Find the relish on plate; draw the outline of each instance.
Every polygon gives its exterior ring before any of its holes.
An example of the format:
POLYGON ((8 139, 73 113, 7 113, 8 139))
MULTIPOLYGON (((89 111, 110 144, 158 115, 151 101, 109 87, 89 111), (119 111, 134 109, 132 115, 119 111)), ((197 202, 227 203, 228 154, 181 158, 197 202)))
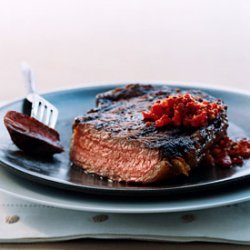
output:
POLYGON ((250 141, 245 138, 235 141, 231 139, 228 137, 224 137, 212 146, 209 150, 205 158, 204 163, 207 165, 214 166, 218 166, 224 168, 228 168, 234 165, 241 165, 243 164, 243 160, 246 159, 250 158, 250 141))
POLYGON ((210 102, 206 100, 200 99, 197 100, 191 95, 187 93, 185 94, 180 94, 176 96, 170 96, 166 98, 161 100, 157 100, 152 106, 150 110, 146 112, 142 112, 145 121, 147 121, 146 125, 152 125, 149 123, 153 121, 157 128, 163 127, 167 125, 190 127, 201 127, 206 125, 217 117, 222 110, 223 106, 215 102, 210 102))

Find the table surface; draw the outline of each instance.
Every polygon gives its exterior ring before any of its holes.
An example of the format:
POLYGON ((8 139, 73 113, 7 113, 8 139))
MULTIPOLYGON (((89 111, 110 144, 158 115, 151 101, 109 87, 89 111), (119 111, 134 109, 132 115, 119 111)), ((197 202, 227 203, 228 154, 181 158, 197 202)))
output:
MULTIPOLYGON (((26 60, 34 69, 39 92, 99 82, 118 82, 177 81, 209 83, 213 85, 222 85, 249 90, 250 54, 249 46, 250 42, 250 1, 238 0, 228 1, 206 0, 202 1, 192 0, 109 0, 105 1, 99 0, 22 0, 0 0, 0 34, 1 38, 0 47, 0 101, 7 101, 25 96, 25 91, 20 70, 20 62, 26 60)), ((28 249, 83 249, 108 249, 118 247, 122 249, 133 247, 139 249, 181 249, 184 244, 164 243, 153 243, 133 241, 124 241, 83 240, 63 243, 29 244, 22 245, 28 249)), ((219 244, 187 243, 185 249, 250 249, 248 246, 235 246, 219 244)), ((0 248, 11 249, 21 249, 18 245, 0 244, 0 248)))

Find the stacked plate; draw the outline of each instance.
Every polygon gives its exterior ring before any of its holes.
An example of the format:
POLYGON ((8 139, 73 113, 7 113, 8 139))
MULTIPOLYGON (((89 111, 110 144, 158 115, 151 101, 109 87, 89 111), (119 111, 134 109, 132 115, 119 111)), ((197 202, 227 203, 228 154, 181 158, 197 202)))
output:
MULTIPOLYGON (((0 170, 0 191, 31 201, 58 207, 76 210, 121 213, 152 213, 186 211, 226 205, 250 200, 250 191, 248 187, 250 183, 250 162, 246 161, 243 166, 235 167, 230 169, 208 168, 198 168, 187 178, 181 178, 175 181, 147 186, 128 185, 109 181, 93 175, 86 174, 81 170, 71 165, 69 158, 69 149, 72 124, 75 117, 84 113, 95 105, 95 98, 96 94, 112 89, 118 85, 88 87, 54 92, 44 96, 59 109, 59 117, 57 129, 61 135, 61 140, 66 150, 63 154, 57 155, 49 159, 40 158, 28 156, 16 148, 11 141, 3 123, 0 124, 0 161, 2 166, 0 170)), ((222 99, 229 106, 228 113, 230 123, 229 132, 231 137, 249 137, 250 129, 249 130, 250 118, 248 108, 250 104, 250 94, 230 90, 199 87, 199 88, 216 97, 222 99)), ((1 121, 7 111, 12 110, 23 112, 26 107, 24 100, 20 100, 9 104, 0 109, 1 121)), ((175 87, 189 89, 197 88, 197 86, 171 85, 175 87)))

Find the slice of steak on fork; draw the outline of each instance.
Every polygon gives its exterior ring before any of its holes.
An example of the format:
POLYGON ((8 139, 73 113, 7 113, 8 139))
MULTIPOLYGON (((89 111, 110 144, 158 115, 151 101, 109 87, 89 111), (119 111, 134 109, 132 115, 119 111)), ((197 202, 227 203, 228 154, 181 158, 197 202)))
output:
POLYGON ((166 86, 154 86, 148 85, 130 84, 123 88, 118 88, 98 95, 96 100, 97 102, 97 107, 89 111, 86 115, 76 118, 73 127, 73 133, 70 154, 71 161, 76 165, 82 168, 87 172, 106 177, 114 181, 121 181, 145 184, 172 178, 178 175, 183 174, 188 176, 191 170, 198 166, 208 148, 216 141, 226 134, 228 124, 226 112, 226 108, 224 108, 219 116, 205 127, 197 128, 172 127, 168 126, 160 129, 153 126, 147 126, 142 115, 142 111, 148 110, 155 101, 171 95, 183 94, 187 92, 196 98, 201 98, 210 102, 216 102, 222 105, 221 101, 203 92, 196 90, 183 91, 176 89, 172 89, 166 86))

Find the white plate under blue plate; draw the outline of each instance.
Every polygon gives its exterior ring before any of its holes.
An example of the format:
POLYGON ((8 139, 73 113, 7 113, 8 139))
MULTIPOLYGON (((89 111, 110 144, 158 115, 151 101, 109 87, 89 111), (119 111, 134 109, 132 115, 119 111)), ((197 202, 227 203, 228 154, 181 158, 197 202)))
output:
POLYGON ((206 195, 195 197, 189 197, 184 199, 146 200, 125 200, 109 199, 105 198, 103 199, 98 196, 89 196, 82 193, 73 193, 34 183, 11 174, 4 169, 0 167, 0 191, 18 198, 37 203, 66 209, 97 212, 122 213, 152 213, 175 212, 197 210, 228 205, 242 202, 250 200, 250 188, 247 187, 234 190, 233 188, 227 192, 217 193, 206 195))

